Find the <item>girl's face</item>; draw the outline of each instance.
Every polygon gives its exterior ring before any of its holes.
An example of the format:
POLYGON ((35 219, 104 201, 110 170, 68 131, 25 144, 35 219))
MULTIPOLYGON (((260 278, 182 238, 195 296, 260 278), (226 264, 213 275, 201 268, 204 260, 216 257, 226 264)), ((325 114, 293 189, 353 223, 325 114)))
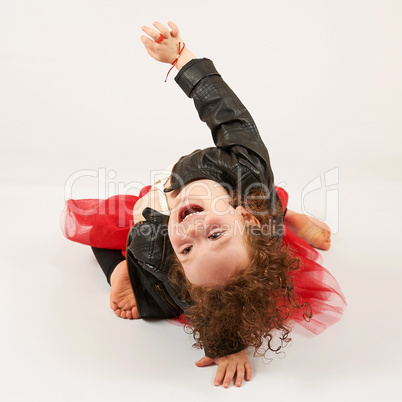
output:
POLYGON ((184 270, 187 279, 194 285, 208 285, 212 286, 222 284, 235 273, 247 267, 250 261, 246 247, 243 241, 243 236, 247 221, 253 225, 259 222, 242 207, 233 208, 230 204, 230 198, 226 190, 219 184, 211 180, 197 180, 186 185, 170 203, 171 211, 169 222, 169 236, 174 250, 184 270))

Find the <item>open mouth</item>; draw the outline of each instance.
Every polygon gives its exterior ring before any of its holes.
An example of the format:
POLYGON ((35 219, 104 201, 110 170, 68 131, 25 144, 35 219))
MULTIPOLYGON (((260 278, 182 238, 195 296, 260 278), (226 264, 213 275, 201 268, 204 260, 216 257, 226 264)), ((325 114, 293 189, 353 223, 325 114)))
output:
POLYGON ((178 217, 179 217, 179 222, 183 222, 184 221, 189 217, 204 211, 204 209, 200 206, 196 204, 189 204, 191 205, 186 205, 184 206, 180 209, 178 217))

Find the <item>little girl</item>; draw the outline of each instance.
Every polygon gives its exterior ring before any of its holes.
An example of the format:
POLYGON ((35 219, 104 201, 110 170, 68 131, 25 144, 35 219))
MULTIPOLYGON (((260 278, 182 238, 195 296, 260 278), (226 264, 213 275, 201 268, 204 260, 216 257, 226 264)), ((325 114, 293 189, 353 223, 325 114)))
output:
MULTIPOLYGON (((317 262, 319 255, 311 246, 327 250, 330 246, 330 230, 324 223, 286 209, 288 194, 275 185, 268 152, 248 111, 223 80, 210 60, 196 58, 185 45, 175 24, 169 23, 171 30, 156 21, 153 28, 142 27, 147 36, 140 37, 147 51, 156 60, 176 66, 179 71, 175 79, 186 95, 193 99, 201 120, 207 123, 216 146, 194 152, 181 158, 167 176, 150 187, 145 187, 138 196, 117 196, 104 200, 68 200, 64 221, 64 233, 67 238, 91 246, 111 286, 110 301, 115 314, 123 318, 169 318, 178 317, 192 328, 196 346, 204 348, 206 356, 196 363, 199 367, 215 363, 219 365, 214 384, 228 387, 234 376, 236 386, 241 386, 243 379, 251 380, 251 369, 246 349, 253 346, 258 356, 269 349, 276 352, 288 342, 292 323, 297 322, 316 334, 340 319, 346 302, 335 279, 317 262)), ((187 139, 192 133, 182 133, 187 139)))

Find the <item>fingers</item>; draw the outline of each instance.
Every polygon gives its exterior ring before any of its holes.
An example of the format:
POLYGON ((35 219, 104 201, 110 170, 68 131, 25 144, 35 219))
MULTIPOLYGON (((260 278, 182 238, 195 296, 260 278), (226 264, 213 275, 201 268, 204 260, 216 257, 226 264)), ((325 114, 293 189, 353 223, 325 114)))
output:
POLYGON ((197 367, 204 367, 209 365, 214 364, 214 360, 206 356, 204 356, 204 357, 195 363, 197 367))
POLYGON ((150 28, 144 26, 143 29, 144 32, 148 33, 148 35, 155 39, 153 40, 143 34, 140 38, 144 45, 148 53, 151 57, 156 58, 156 56, 158 49, 159 43, 155 42, 158 39, 160 34, 155 31, 154 29, 150 28))
POLYGON ((181 40, 178 27, 173 23, 169 21, 169 26, 171 30, 167 27, 159 22, 153 22, 154 27, 143 26, 141 30, 149 36, 141 36, 141 40, 150 56, 159 62, 172 64, 177 57, 178 48, 178 44, 181 40), (164 40, 158 40, 163 36, 164 40))
POLYGON ((147 26, 142 26, 142 30, 154 40, 152 41, 157 41, 161 33, 163 35, 165 39, 167 39, 171 36, 172 37, 178 37, 179 35, 179 29, 176 24, 172 22, 168 22, 168 26, 172 29, 170 30, 162 24, 158 22, 153 22, 154 27, 158 29, 158 31, 152 28, 147 26))
POLYGON ((242 361, 242 363, 230 362, 225 361, 220 363, 218 367, 216 376, 214 381, 214 385, 218 386, 223 383, 223 388, 228 388, 232 380, 236 375, 235 384, 237 387, 241 387, 244 379, 248 381, 251 381, 252 372, 250 363, 248 361, 245 365, 242 361))
MULTIPOLYGON (((237 370, 237 366, 233 364, 229 364, 226 369, 225 378, 224 376, 223 385, 224 388, 228 388, 237 370)), ((240 384, 241 386, 241 383, 240 384)))
POLYGON ((245 365, 245 377, 246 381, 250 381, 252 377, 252 370, 251 365, 248 361, 245 365))
MULTIPOLYGON (((170 34, 170 31, 162 24, 158 22, 154 22, 153 24, 160 32, 165 38, 169 38, 170 34)), ((159 33, 158 36, 159 38, 159 33)))
MULTIPOLYGON (((219 364, 214 382, 214 386, 219 386, 223 381, 223 386, 224 388, 228 388, 238 368, 236 363, 232 363, 224 362, 219 364)), ((240 386, 244 377, 240 380, 240 376, 236 379, 241 382, 240 383, 239 387, 240 386)))
POLYGON ((152 40, 144 35, 143 34, 140 38, 144 45, 148 48, 154 50, 156 49, 156 42, 152 40))
POLYGON ((216 386, 219 386, 222 382, 226 372, 226 368, 227 366, 228 365, 220 363, 222 364, 219 364, 214 382, 215 387, 216 386))
POLYGON ((235 354, 234 354, 219 358, 213 359, 206 356, 195 363, 197 367, 204 367, 213 364, 218 364, 217 372, 214 381, 214 385, 218 386, 223 383, 223 388, 228 388, 232 380, 236 375, 235 384, 237 387, 241 387, 244 379, 247 381, 251 380, 252 374, 251 364, 250 363, 246 351, 244 350, 235 354))
POLYGON ((158 44, 154 41, 147 37, 143 35, 141 36, 141 40, 145 46, 146 49, 148 53, 151 57, 154 57, 158 44))
POLYGON ((170 33, 172 37, 176 37, 179 36, 179 29, 176 24, 170 21, 169 20, 168 24, 171 29, 171 32, 170 33))
MULTIPOLYGON (((241 365, 238 368, 237 366, 236 376, 235 386, 240 387, 242 384, 245 374, 245 367, 241 365)), ((230 380, 231 382, 231 379, 230 380)))
MULTIPOLYGON (((152 28, 145 26, 144 27, 143 25, 142 30, 147 34, 155 41, 159 38, 160 34, 159 32, 152 28)), ((163 36, 163 33, 162 34, 163 36)))

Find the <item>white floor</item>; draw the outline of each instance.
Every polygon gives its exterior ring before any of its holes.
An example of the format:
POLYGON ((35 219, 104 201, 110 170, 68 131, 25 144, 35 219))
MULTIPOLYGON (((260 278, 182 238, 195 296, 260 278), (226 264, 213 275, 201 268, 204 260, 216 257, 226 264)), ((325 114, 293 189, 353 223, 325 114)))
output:
POLYGON ((39 2, 18 1, 0 5, 0 128, 2 156, 0 160, 0 270, 0 324, 0 401, 65 401, 200 400, 211 400, 354 401, 400 400, 402 371, 401 308, 402 261, 399 202, 402 196, 401 166, 401 58, 397 51, 402 32, 397 20, 402 7, 394 1, 300 2, 285 3, 252 1, 243 12, 244 2, 205 2, 195 16, 187 1, 154 2, 139 7, 128 1, 39 2), (197 121, 196 112, 172 79, 163 84, 167 65, 161 66, 149 58, 138 40, 141 24, 150 24, 154 18, 177 20, 187 44, 197 55, 210 57, 253 114, 271 154, 276 180, 290 192, 290 207, 328 220, 334 231, 331 251, 323 252, 324 265, 338 278, 349 304, 343 319, 318 337, 306 337, 296 332, 283 360, 275 356, 270 364, 252 357, 253 379, 238 389, 212 386, 216 368, 196 368, 194 364, 204 353, 191 348, 191 338, 182 328, 163 321, 129 321, 116 318, 108 306, 108 286, 89 248, 63 239, 58 222, 66 194, 78 198, 133 191, 150 180, 150 169, 164 169, 180 155, 211 144, 207 128, 197 121), (256 38, 263 38, 264 48, 256 38))

